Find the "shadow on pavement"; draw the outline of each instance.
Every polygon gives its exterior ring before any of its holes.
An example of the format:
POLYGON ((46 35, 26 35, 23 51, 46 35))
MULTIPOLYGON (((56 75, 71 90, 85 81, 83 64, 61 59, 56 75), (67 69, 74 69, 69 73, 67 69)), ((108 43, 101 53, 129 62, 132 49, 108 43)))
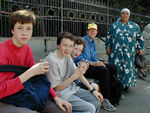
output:
MULTIPOLYGON (((149 76, 146 80, 138 79, 137 80, 137 85, 130 90, 129 93, 123 93, 125 96, 125 100, 121 100, 120 103, 119 107, 118 105, 117 107, 117 111, 113 112, 116 113, 150 113, 150 78, 149 76)), ((102 107, 99 113, 109 113, 111 112, 104 110, 102 107)))

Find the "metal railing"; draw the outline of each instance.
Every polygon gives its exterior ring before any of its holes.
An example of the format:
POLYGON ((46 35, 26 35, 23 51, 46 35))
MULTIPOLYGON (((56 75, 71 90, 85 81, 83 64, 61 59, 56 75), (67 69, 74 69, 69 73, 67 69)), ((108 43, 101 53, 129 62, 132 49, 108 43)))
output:
MULTIPOLYGON (((0 23, 0 37, 7 37, 11 36, 9 21, 9 17, 12 12, 21 9, 28 9, 34 11, 37 16, 37 23, 34 29, 33 36, 36 37, 42 36, 46 37, 57 36, 59 32, 63 31, 67 31, 71 32, 75 35, 79 35, 82 36, 86 34, 86 29, 89 22, 93 21, 98 24, 98 36, 101 37, 105 37, 110 26, 113 22, 115 22, 120 14, 120 9, 112 8, 114 7, 110 0, 109 1, 105 0, 3 0, 1 1, 1 6, 0 23)), ((149 23, 150 18, 143 15, 131 13, 131 19, 140 25, 141 29, 147 24, 149 23)))

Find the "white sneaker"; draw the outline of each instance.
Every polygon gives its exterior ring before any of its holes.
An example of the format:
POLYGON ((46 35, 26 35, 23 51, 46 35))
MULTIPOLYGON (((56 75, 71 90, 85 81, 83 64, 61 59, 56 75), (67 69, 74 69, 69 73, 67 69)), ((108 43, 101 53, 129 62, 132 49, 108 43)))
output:
POLYGON ((115 107, 110 103, 108 99, 104 99, 103 103, 102 101, 102 106, 105 110, 110 111, 112 112, 117 110, 116 107, 115 107))

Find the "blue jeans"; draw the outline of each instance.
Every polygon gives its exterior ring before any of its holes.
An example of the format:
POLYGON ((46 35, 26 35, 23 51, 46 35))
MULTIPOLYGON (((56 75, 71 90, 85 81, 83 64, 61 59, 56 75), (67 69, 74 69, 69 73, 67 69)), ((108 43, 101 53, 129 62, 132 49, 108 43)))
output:
POLYGON ((77 93, 74 94, 70 96, 68 100, 72 105, 72 113, 98 113, 100 108, 101 104, 98 100, 98 99, 95 98, 89 90, 87 90, 80 88, 77 93))

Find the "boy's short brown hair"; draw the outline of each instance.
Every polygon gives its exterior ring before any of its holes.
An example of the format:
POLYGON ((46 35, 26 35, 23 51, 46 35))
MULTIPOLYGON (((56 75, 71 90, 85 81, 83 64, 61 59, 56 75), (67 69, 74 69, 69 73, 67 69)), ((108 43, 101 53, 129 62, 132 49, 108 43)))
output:
POLYGON ((75 37, 75 39, 74 46, 75 44, 78 45, 83 45, 83 50, 81 51, 84 51, 85 45, 85 40, 84 40, 80 37, 75 37))
POLYGON ((63 32, 59 33, 59 35, 57 37, 57 45, 60 45, 61 41, 63 38, 70 39, 72 41, 76 40, 75 39, 74 35, 72 33, 68 32, 63 32))
POLYGON ((15 25, 17 22, 22 24, 27 23, 32 23, 33 27, 35 25, 36 21, 35 14, 33 12, 26 10, 19 10, 14 12, 13 12, 10 17, 10 20, 11 30, 13 30, 15 25))

